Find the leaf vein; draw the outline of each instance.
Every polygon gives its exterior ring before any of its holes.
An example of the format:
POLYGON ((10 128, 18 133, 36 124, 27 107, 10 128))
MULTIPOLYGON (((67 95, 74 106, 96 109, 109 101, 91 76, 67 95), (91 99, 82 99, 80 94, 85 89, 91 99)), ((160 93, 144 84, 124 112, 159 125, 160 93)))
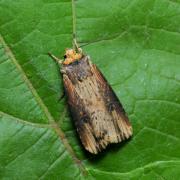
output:
POLYGON ((9 165, 21 156, 34 146, 34 145, 38 143, 42 137, 46 134, 47 130, 46 130, 39 136, 41 137, 37 137, 39 138, 32 144, 27 147, 24 151, 17 155, 17 156, 7 163, 5 167, 9 166, 9 165))

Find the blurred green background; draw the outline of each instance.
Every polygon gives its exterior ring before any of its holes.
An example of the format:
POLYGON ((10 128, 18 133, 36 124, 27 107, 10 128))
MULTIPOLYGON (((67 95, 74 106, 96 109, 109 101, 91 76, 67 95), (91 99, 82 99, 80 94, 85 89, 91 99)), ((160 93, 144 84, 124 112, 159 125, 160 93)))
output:
POLYGON ((180 1, 176 0, 79 0, 74 1, 66 0, 0 0, 0 110, 0 179, 123 179, 179 179, 180 173, 180 84, 180 1), (57 56, 62 57, 66 47, 72 48, 72 37, 73 32, 77 35, 77 40, 85 53, 90 55, 91 59, 101 70, 113 88, 123 105, 133 126, 134 134, 132 139, 125 143, 111 146, 101 154, 94 156, 84 150, 79 140, 67 107, 66 99, 58 100, 63 92, 62 78, 59 72, 59 66, 48 57, 46 53, 51 52, 57 56), (73 6, 76 13, 72 12, 73 6))

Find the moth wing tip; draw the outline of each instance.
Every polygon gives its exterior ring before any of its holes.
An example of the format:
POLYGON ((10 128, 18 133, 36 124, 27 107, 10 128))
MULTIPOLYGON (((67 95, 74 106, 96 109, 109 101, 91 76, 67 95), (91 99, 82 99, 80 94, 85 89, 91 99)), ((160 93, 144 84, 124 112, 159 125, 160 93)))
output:
POLYGON ((99 151, 97 149, 93 149, 87 146, 85 146, 85 149, 92 154, 97 155, 99 151))

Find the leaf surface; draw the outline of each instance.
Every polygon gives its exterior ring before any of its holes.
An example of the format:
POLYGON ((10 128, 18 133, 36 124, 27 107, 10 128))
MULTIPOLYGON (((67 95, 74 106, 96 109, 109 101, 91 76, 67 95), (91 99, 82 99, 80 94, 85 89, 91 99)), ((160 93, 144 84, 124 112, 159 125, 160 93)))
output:
POLYGON ((108 1, 84 0, 73 1, 67 0, 62 1, 58 0, 16 0, 0 1, 0 111, 0 179, 7 179, 64 179, 173 179, 178 179, 180 174, 180 121, 180 34, 180 6, 179 1, 155 0, 112 0, 108 1), (86 54, 90 55, 92 60, 101 70, 113 88, 124 107, 132 124, 134 132, 133 138, 127 142, 111 146, 105 151, 97 156, 89 155, 83 148, 79 140, 67 107, 66 97, 58 101, 63 92, 62 78, 59 72, 59 67, 46 54, 50 52, 62 58, 65 48, 71 48, 73 33, 77 34, 77 40, 86 54))

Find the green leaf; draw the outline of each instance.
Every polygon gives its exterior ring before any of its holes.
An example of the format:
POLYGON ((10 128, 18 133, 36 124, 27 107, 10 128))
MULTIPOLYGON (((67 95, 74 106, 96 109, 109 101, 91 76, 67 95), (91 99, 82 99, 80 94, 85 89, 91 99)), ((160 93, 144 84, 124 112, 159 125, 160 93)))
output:
POLYGON ((180 1, 156 0, 112 0, 108 1, 86 0, 71 1, 67 0, 21 0, 17 1, 9 0, 1 0, 0 5, 0 108, 0 179, 179 179, 180 173, 180 124, 179 120, 180 116, 180 1), (85 53, 90 55, 93 62, 97 64, 112 86, 123 105, 132 123, 134 133, 133 138, 127 142, 110 146, 103 152, 96 156, 87 153, 82 146, 77 135, 67 107, 66 99, 58 100, 63 92, 62 79, 57 65, 47 55, 48 51, 59 57, 63 55, 65 47, 71 48, 73 33, 77 34, 77 40, 85 53))

